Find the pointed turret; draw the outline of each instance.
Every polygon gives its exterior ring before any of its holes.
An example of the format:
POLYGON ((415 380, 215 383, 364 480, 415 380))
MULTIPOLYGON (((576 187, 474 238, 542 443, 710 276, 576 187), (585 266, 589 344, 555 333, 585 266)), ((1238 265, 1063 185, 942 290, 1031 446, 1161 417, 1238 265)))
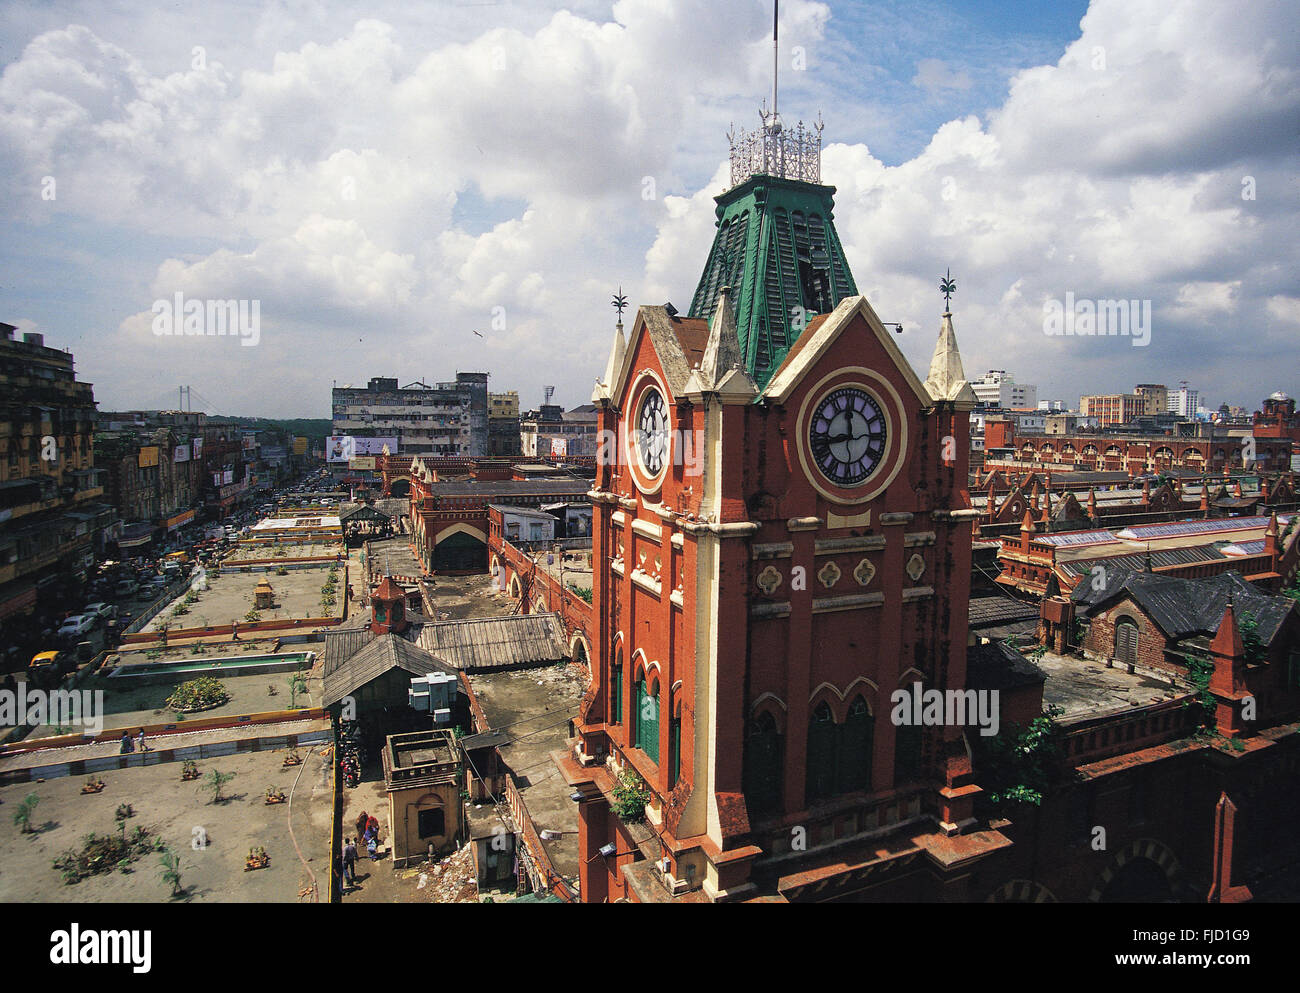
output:
POLYGON ((1235 618, 1233 600, 1230 592, 1217 632, 1210 644, 1211 655, 1228 660, 1244 659, 1245 651, 1235 618))
POLYGON ((626 343, 624 337, 623 324, 620 318, 616 326, 613 342, 603 377, 596 385, 592 395, 593 402, 599 402, 610 398, 610 392, 621 370, 626 352, 626 343))
POLYGON ((1279 524, 1276 511, 1270 515, 1270 521, 1265 533, 1265 543, 1264 550, 1270 559, 1270 569, 1277 572, 1280 564, 1281 551, 1279 538, 1280 534, 1279 524))
POLYGON ((1095 524, 1099 520, 1098 513, 1097 500, 1095 487, 1091 487, 1089 491, 1087 506, 1088 514, 1095 524))
POLYGON ((972 408, 978 401, 966 378, 953 327, 951 312, 945 311, 942 318, 940 331, 932 357, 929 373, 924 385, 934 400, 964 404, 969 403, 972 408))
POLYGON ((1031 512, 1027 509, 1020 529, 1022 533, 1037 533, 1037 527, 1031 512))
POLYGON ((405 590, 395 583, 391 576, 385 575, 378 587, 371 593, 372 613, 370 628, 375 635, 390 633, 399 634, 407 628, 408 624, 405 614, 405 590))
POLYGON ((724 286, 719 290, 717 302, 709 322, 709 335, 700 364, 690 374, 686 391, 687 395, 710 392, 736 397, 752 397, 757 391, 757 387, 744 369, 744 358, 739 339, 730 287, 724 286))

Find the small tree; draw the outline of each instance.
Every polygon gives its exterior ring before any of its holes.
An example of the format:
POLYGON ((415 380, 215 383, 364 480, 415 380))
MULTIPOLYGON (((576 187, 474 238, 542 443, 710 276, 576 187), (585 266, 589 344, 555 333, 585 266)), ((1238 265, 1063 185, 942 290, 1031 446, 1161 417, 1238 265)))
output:
POLYGON ((33 833, 30 823, 31 816, 40 799, 36 793, 29 793, 18 805, 13 816, 13 823, 20 828, 21 834, 33 833))
POLYGON ((162 849, 161 859, 160 859, 163 870, 161 874, 161 881, 171 886, 171 897, 177 897, 183 894, 181 887, 180 856, 167 849, 162 849))
POLYGON ((209 790, 213 793, 212 803, 220 803, 224 799, 222 793, 224 786, 236 776, 235 772, 224 773, 213 769, 203 781, 202 788, 209 790))
POLYGON ((298 694, 306 692, 306 681, 304 676, 300 673, 294 673, 288 678, 287 682, 290 692, 290 709, 296 708, 296 701, 298 694))
POLYGON ((617 815, 624 821, 631 822, 639 821, 644 815, 644 808, 650 797, 649 787, 632 769, 625 769, 619 775, 613 790, 614 801, 611 806, 617 815))

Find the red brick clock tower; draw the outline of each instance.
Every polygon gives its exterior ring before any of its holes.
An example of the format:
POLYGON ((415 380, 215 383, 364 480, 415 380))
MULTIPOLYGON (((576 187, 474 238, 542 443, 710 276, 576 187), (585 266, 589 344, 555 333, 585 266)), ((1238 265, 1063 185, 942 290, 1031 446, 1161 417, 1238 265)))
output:
MULTIPOLYGON (((963 727, 896 725, 890 717, 895 690, 964 688, 972 524, 966 486, 973 393, 965 380, 949 313, 945 312, 928 379, 918 378, 865 298, 856 294, 830 216, 832 189, 816 182, 820 132, 783 131, 770 114, 753 145, 733 144, 733 187, 719 198, 719 232, 688 317, 667 306, 640 307, 625 342, 621 323, 595 397, 607 443, 594 487, 594 605, 599 641, 573 760, 563 764, 580 800, 582 900, 827 899, 872 891, 878 899, 952 899, 954 837, 972 827, 974 794, 963 727), (642 780, 651 793, 643 821, 628 823, 612 807, 619 778, 642 780)), ((965 848, 963 864, 1006 842, 993 831, 965 848)))

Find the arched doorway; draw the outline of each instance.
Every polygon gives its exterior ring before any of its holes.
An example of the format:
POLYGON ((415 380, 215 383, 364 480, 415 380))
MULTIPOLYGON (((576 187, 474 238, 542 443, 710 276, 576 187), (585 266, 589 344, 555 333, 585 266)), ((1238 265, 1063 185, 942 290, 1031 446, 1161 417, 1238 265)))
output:
POLYGON ((480 538, 466 530, 458 530, 439 539, 432 552, 432 567, 433 571, 454 572, 470 572, 484 569, 487 561, 487 546, 480 538))
POLYGON ((1117 661, 1126 664, 1133 664, 1137 662, 1138 656, 1139 630, 1137 625, 1131 618, 1121 618, 1115 626, 1115 639, 1114 656, 1117 661))
POLYGON ((1153 861, 1144 857, 1137 857, 1130 860, 1117 870, 1107 886, 1102 890, 1101 903, 1167 903, 1173 901, 1173 893, 1165 872, 1153 861))

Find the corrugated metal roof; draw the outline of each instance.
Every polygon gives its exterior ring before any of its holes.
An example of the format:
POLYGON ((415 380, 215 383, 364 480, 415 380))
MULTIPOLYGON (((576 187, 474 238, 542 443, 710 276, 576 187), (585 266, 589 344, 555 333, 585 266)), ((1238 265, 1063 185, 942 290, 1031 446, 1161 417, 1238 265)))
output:
POLYGON ((1057 546, 1069 546, 1089 544, 1116 544, 1120 543, 1118 538, 1110 531, 1099 530, 1097 531, 1086 531, 1064 532, 1036 536, 1032 540, 1036 542, 1057 546))
POLYGON ((585 494, 591 487, 590 481, 567 476, 554 478, 515 480, 483 481, 479 480, 460 480, 448 482, 438 482, 430 484, 430 491, 433 496, 489 496, 570 495, 585 494))
POLYGON ((376 636, 366 627, 328 630, 324 632, 323 673, 328 676, 376 636))
MULTIPOLYGON (((1140 540, 1226 531, 1255 529, 1267 527, 1270 519, 1268 516, 1233 518, 1214 518, 1206 520, 1194 520, 1132 526, 1117 533, 1119 537, 1140 540)), ((1279 516, 1279 523, 1289 520, 1289 516, 1279 516)))
MULTIPOLYGON (((1150 557, 1153 567, 1195 564, 1222 560, 1224 556, 1219 548, 1210 544, 1196 546, 1151 550, 1150 557)), ((1058 563, 1058 568, 1072 577, 1090 573, 1095 565, 1102 565, 1108 569, 1112 567, 1142 571, 1145 565, 1147 553, 1143 551, 1138 553, 1105 557, 1101 556, 1058 563)))
POLYGON ((482 670, 552 663, 568 657, 568 647, 558 615, 554 613, 542 613, 468 619, 425 624, 417 636, 418 644, 456 668, 464 670, 482 670))
POLYGON ((1220 550, 1224 556, 1250 556, 1262 554, 1265 548, 1265 539, 1261 538, 1254 540, 1234 543, 1223 547, 1220 550))
POLYGON ((1005 596, 971 597, 969 608, 969 627, 974 628, 1003 624, 1012 621, 1038 618, 1040 613, 1039 607, 1013 600, 1005 596))
POLYGON ((324 676, 323 704, 328 707, 394 668, 400 668, 416 676, 422 676, 437 671, 452 673, 454 669, 428 651, 396 635, 386 634, 376 637, 324 676))

